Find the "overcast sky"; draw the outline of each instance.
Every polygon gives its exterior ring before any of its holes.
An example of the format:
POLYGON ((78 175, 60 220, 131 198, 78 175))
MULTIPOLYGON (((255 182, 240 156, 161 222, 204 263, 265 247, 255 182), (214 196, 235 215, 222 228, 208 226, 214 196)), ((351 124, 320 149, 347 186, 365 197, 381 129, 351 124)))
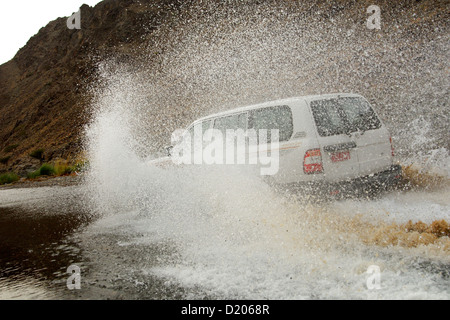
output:
POLYGON ((30 38, 38 32, 40 28, 45 26, 47 23, 60 17, 69 17, 80 8, 83 3, 94 7, 101 0, 2 0, 0 12, 0 65, 12 59, 19 49, 25 45, 30 38))

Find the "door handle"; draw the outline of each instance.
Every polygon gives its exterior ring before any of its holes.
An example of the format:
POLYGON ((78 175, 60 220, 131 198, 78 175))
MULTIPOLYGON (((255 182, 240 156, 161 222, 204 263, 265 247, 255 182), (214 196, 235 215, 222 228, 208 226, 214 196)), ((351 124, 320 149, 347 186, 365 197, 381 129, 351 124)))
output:
POLYGON ((324 146, 324 151, 329 152, 334 152, 344 150, 353 149, 351 148, 356 148, 357 146, 355 142, 347 142, 349 143, 344 143, 332 145, 324 146))
POLYGON ((353 133, 353 137, 358 138, 364 135, 365 131, 361 131, 359 130, 353 133))

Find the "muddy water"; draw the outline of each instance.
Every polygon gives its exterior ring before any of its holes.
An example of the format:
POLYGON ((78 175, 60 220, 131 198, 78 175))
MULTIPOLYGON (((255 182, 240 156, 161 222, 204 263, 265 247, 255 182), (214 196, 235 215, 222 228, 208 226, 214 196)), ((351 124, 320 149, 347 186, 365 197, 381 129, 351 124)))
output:
MULTIPOLYGON (((44 186, 36 188, 22 188, 0 189, 0 270, 0 297, 4 299, 35 299, 62 298, 67 291, 66 284, 68 266, 82 261, 81 249, 73 235, 87 225, 91 219, 88 212, 80 206, 81 189, 77 186, 57 187, 44 186)), ((56 184, 56 180, 52 183, 56 184)))
MULTIPOLYGON (((318 204, 304 204, 277 196, 269 200, 271 193, 262 186, 255 195, 244 195, 236 185, 238 196, 231 191, 201 200, 178 195, 180 206, 173 206, 156 190, 146 187, 142 190, 134 189, 139 203, 127 201, 128 209, 113 204, 103 213, 91 204, 93 195, 83 183, 65 186, 45 186, 30 188, 0 189, 0 295, 2 299, 194 299, 213 298, 238 299, 450 299, 450 271, 448 237, 422 246, 411 246, 401 243, 385 244, 368 241, 370 233, 379 232, 381 225, 408 220, 430 222, 437 219, 449 219, 450 206, 446 189, 432 192, 413 191, 388 193, 373 199, 350 199, 318 204), (78 266, 80 271, 80 289, 68 290, 68 266, 78 266), (369 266, 379 267, 381 289, 368 288, 369 266)), ((197 195, 206 191, 196 188, 197 195)))
POLYGON ((129 250, 125 252, 115 249, 120 241, 120 234, 103 234, 82 236, 88 226, 99 218, 92 211, 84 205, 87 197, 85 188, 76 181, 63 181, 59 179, 34 184, 23 184, 13 188, 3 187, 0 192, 0 299, 36 299, 41 300, 56 299, 175 299, 182 297, 183 289, 173 285, 168 286, 158 278, 147 277, 148 284, 144 288, 139 282, 129 281, 132 276, 132 269, 121 269, 125 267, 132 268, 134 261, 142 259, 144 253, 147 261, 155 260, 163 253, 161 248, 148 246, 144 252, 129 250), (74 275, 68 268, 72 266, 79 267, 80 287, 75 286, 76 280, 70 277, 74 275))

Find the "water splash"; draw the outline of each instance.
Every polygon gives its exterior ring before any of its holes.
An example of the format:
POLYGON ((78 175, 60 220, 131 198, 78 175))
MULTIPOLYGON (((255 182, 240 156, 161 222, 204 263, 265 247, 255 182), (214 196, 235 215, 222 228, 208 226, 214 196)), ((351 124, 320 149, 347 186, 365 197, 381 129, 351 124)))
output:
POLYGON ((441 8, 414 3, 409 5, 393 3, 381 4, 383 25, 381 31, 368 30, 365 26, 367 3, 332 3, 259 1, 255 4, 244 1, 216 2, 182 5, 175 14, 153 31, 125 64, 106 63, 101 66, 99 73, 127 71, 123 79, 116 77, 116 83, 134 82, 132 101, 122 102, 133 108, 140 107, 139 117, 145 121, 139 128, 152 134, 151 145, 144 144, 144 150, 156 156, 170 140, 170 134, 176 129, 185 127, 192 121, 207 114, 245 105, 292 96, 337 92, 354 92, 366 96, 373 105, 392 133, 398 159, 405 165, 415 163, 425 171, 443 167, 447 172, 449 160, 448 117, 448 47, 449 41, 448 22, 439 18, 441 8), (425 159, 432 159, 424 166, 425 159))
MULTIPOLYGON (((406 62, 387 69, 387 63, 398 58, 400 40, 391 29, 378 40, 350 20, 345 20, 337 10, 332 16, 342 23, 332 23, 314 7, 305 12, 294 8, 262 5, 255 8, 244 5, 232 9, 211 4, 201 12, 196 8, 172 23, 155 31, 158 41, 152 40, 144 52, 150 58, 125 64, 106 61, 99 66, 100 82, 94 87, 93 120, 87 129, 87 152, 91 166, 86 181, 93 209, 104 217, 91 227, 91 232, 111 237, 113 254, 136 259, 128 252, 155 245, 162 248, 156 264, 124 265, 123 273, 136 272, 144 283, 147 275, 156 276, 190 289, 200 287, 202 292, 213 297, 266 299, 343 298, 429 298, 448 299, 448 244, 444 238, 429 245, 377 245, 380 222, 385 222, 380 204, 399 212, 397 216, 403 224, 408 216, 400 208, 407 202, 431 196, 425 192, 412 199, 400 193, 378 201, 356 200, 325 205, 306 204, 277 194, 259 179, 237 168, 192 166, 164 169, 147 164, 169 140, 172 131, 209 112, 287 96, 338 91, 351 91, 361 93, 371 98, 397 139, 401 160, 416 163, 430 153, 448 163, 446 124, 432 123, 427 119, 404 126, 422 112, 423 99, 410 104, 419 95, 428 94, 432 105, 439 105, 435 113, 446 112, 441 103, 446 94, 441 94, 443 83, 435 83, 441 73, 442 58, 433 61, 446 46, 446 37, 434 39, 431 45, 437 49, 431 53, 416 43, 412 54, 420 53, 425 63, 406 62), (421 81, 408 84, 403 92, 392 91, 407 74, 416 79, 431 59, 434 64, 426 66, 432 85, 414 93, 421 81), (374 264, 381 267, 383 278, 382 291, 373 292, 366 288, 367 267, 374 264), (371 219, 360 219, 368 213, 371 219)), ((449 203, 441 199, 443 208, 436 211, 428 219, 448 219, 449 203)), ((193 290, 187 290, 187 298, 204 297, 193 290)), ((423 219, 424 214, 417 210, 417 219, 423 219)))
MULTIPOLYGON (((87 130, 90 170, 86 176, 86 186, 89 190, 88 198, 94 211, 100 213, 102 218, 92 225, 87 233, 93 237, 104 236, 113 244, 96 259, 107 261, 107 254, 120 255, 135 261, 137 255, 149 254, 147 248, 155 246, 161 248, 154 258, 144 258, 142 263, 121 266, 120 274, 138 274, 138 283, 146 283, 149 276, 155 276, 188 289, 184 298, 214 297, 267 299, 348 298, 395 298, 399 297, 440 298, 449 297, 446 284, 436 285, 443 279, 434 271, 426 274, 418 284, 411 285, 423 261, 436 260, 440 266, 448 263, 448 245, 445 240, 422 246, 409 246, 405 243, 378 244, 383 220, 389 230, 389 221, 380 215, 380 204, 397 211, 406 199, 399 195, 372 203, 365 200, 351 200, 342 203, 312 204, 280 195, 263 182, 259 176, 252 175, 238 167, 188 166, 165 168, 150 165, 150 157, 142 154, 142 141, 151 146, 152 135, 140 130, 142 94, 135 84, 136 79, 118 72, 107 76, 111 77, 108 86, 98 92, 95 117, 87 130), (382 266, 384 291, 375 293, 366 288, 367 268, 371 265, 382 266), (359 216, 370 213, 372 218, 365 220, 359 216), (147 259, 156 259, 157 263, 148 264, 147 259)), ((448 218, 449 203, 444 201, 441 211, 437 210, 429 219, 448 218)), ((418 211, 416 217, 424 217, 418 211)))

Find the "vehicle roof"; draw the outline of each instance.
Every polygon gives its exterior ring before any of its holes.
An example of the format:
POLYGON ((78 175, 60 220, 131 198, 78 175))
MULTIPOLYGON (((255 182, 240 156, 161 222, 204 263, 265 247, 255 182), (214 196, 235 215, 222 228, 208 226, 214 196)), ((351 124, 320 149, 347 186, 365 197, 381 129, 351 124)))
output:
POLYGON ((208 119, 227 115, 241 112, 253 109, 261 108, 270 106, 287 104, 302 100, 309 102, 315 100, 327 99, 340 96, 351 97, 361 97, 361 95, 350 93, 330 93, 332 94, 313 95, 301 96, 269 101, 262 103, 250 105, 242 107, 236 108, 221 112, 209 115, 198 119, 193 122, 194 123, 200 122, 208 119))

